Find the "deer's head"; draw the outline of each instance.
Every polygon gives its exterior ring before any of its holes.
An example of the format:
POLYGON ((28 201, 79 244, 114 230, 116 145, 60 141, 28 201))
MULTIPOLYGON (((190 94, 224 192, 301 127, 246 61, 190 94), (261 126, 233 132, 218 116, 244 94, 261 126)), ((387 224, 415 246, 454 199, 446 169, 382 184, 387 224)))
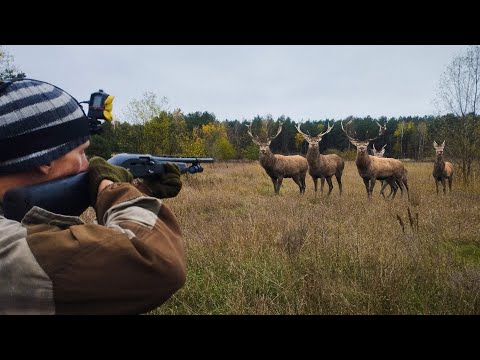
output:
POLYGON ((251 130, 252 123, 247 123, 246 125, 248 129, 248 133, 251 137, 253 142, 257 145, 259 146, 260 153, 261 155, 265 155, 269 149, 272 140, 276 138, 280 133, 282 131, 282 127, 283 123, 280 123, 277 132, 273 137, 268 137, 267 135, 267 140, 265 141, 260 140, 258 136, 254 136, 252 133, 252 128, 251 130))
MULTIPOLYGON (((358 140, 348 134, 348 133, 343 126, 343 121, 340 121, 343 132, 344 132, 349 140, 357 149, 357 155, 364 154, 368 154, 368 150, 367 149, 370 142, 376 139, 380 136, 384 134, 386 127, 381 125, 376 121, 375 120, 376 123, 379 127, 379 133, 376 137, 365 140, 358 140)), ((347 124, 347 127, 351 122, 350 120, 347 124)))
POLYGON ((433 147, 434 147, 436 152, 436 156, 439 158, 443 157, 444 153, 445 141, 444 139, 444 142, 440 145, 437 144, 435 140, 433 143, 433 147))
POLYGON ((374 143, 373 146, 372 151, 374 156, 378 157, 382 157, 384 156, 385 148, 387 144, 384 145, 381 150, 378 150, 376 149, 374 143))
POLYGON ((334 125, 332 124, 333 125, 328 124, 327 130, 324 132, 316 136, 311 136, 302 132, 300 129, 301 124, 297 125, 295 125, 295 126, 297 130, 303 137, 308 143, 310 149, 315 149, 319 147, 319 143, 322 139, 324 135, 325 135, 332 130, 334 125))

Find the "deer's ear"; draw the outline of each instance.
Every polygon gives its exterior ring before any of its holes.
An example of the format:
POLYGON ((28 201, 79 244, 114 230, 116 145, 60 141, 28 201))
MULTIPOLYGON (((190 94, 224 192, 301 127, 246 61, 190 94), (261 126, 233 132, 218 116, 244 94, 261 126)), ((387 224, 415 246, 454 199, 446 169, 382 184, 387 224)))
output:
POLYGON ((444 147, 445 145, 445 140, 444 140, 441 146, 444 147))
POLYGON ((436 141, 434 141, 433 144, 434 147, 438 147, 438 143, 437 145, 436 141))

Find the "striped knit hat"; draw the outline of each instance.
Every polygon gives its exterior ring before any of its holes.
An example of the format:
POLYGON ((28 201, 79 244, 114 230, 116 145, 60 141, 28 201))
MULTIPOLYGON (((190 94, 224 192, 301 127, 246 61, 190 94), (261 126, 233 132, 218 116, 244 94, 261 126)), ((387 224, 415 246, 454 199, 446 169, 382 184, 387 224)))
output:
POLYGON ((61 89, 48 83, 30 79, 14 79, 0 82, 0 175, 30 170, 38 166, 47 164, 69 152, 89 139, 89 123, 83 109, 73 97, 61 89))

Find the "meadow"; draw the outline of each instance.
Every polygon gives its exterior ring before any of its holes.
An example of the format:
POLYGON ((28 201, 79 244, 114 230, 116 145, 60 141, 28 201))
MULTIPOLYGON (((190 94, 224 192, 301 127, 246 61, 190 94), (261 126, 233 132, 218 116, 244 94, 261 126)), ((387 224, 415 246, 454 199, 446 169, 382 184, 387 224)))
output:
POLYGON ((398 196, 393 200, 385 200, 379 195, 380 181, 376 184, 372 200, 367 198, 365 188, 353 161, 346 162, 343 178, 343 196, 339 195, 336 180, 331 197, 319 192, 315 196, 312 179, 307 175, 307 192, 301 196, 292 179, 284 179, 279 195, 275 195, 271 181, 258 162, 205 164, 205 172, 184 177, 184 187, 176 198, 163 200, 177 216, 182 228, 186 247, 187 279, 185 286, 163 305, 148 314, 473 314, 480 314, 480 184, 474 183, 467 188, 454 178, 452 194, 437 195, 432 175, 433 163, 404 162, 409 174, 410 199, 398 196))

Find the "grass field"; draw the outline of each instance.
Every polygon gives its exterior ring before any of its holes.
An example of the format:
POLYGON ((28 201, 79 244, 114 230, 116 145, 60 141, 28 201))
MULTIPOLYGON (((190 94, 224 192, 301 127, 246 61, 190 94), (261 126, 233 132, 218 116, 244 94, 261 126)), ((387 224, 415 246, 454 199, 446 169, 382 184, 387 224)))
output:
POLYGON ((307 175, 306 195, 300 195, 292 179, 285 179, 279 195, 275 195, 270 179, 257 161, 249 163, 225 163, 205 164, 205 172, 184 177, 184 188, 177 198, 163 200, 177 216, 182 228, 186 246, 187 282, 170 300, 150 314, 480 314, 480 183, 464 189, 454 177, 453 193, 437 196, 432 175, 433 163, 405 163, 409 173, 410 198, 397 196, 395 200, 385 200, 379 196, 380 182, 375 186, 373 199, 367 199, 365 188, 353 162, 346 162, 343 179, 343 196, 339 196, 337 182, 331 195, 314 194, 312 179, 307 175))

